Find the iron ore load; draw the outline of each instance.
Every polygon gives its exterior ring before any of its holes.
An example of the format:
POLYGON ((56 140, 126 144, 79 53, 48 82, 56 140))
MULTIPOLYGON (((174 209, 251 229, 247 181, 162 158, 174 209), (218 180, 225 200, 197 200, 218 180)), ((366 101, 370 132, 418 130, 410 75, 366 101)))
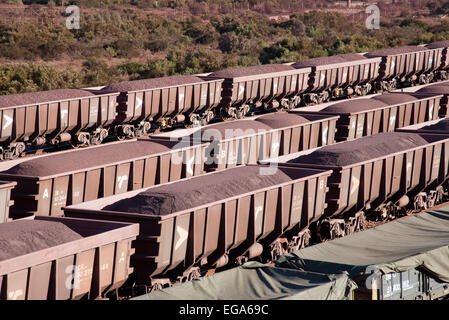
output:
POLYGON ((307 93, 304 96, 306 103, 321 103, 326 101, 331 97, 335 98, 344 95, 348 96, 357 95, 367 95, 372 89, 371 81, 377 78, 381 59, 379 58, 367 58, 362 55, 354 54, 342 54, 333 56, 314 58, 295 63, 291 66, 298 69, 311 68, 312 70, 309 80, 307 93))
POLYGON ((307 68, 299 70, 287 65, 275 64, 265 65, 242 68, 231 69, 215 72, 207 76, 208 79, 224 79, 223 85, 222 100, 220 106, 221 113, 224 117, 241 118, 248 114, 251 108, 276 109, 280 107, 289 108, 298 106, 300 102, 300 94, 306 91, 308 78, 311 70, 307 68))
POLYGON ((369 219, 380 220, 387 220, 404 214, 403 208, 410 204, 424 191, 429 201, 434 197, 441 198, 438 194, 444 192, 438 187, 448 180, 449 135, 436 135, 412 133, 394 133, 379 134, 320 148, 306 155, 299 156, 291 155, 278 158, 274 161, 285 162, 289 166, 333 171, 329 181, 329 190, 326 196, 326 209, 324 215, 327 219, 321 222, 316 235, 322 239, 334 238, 359 230, 363 221, 363 211, 369 219))
POLYGON ((35 217, 31 219, 22 219, 0 225, 0 300, 60 300, 88 298, 92 299, 101 298, 110 291, 118 288, 127 280, 132 271, 129 265, 129 260, 134 251, 131 246, 139 231, 137 225, 122 223, 65 218, 45 217, 35 217))
POLYGON ((320 218, 323 213, 327 181, 330 171, 307 169, 283 168, 270 172, 273 168, 266 166, 248 166, 235 168, 156 187, 64 208, 65 216, 89 219, 103 219, 139 223, 141 232, 136 243, 136 253, 131 260, 138 283, 154 287, 173 282, 181 275, 185 278, 197 277, 201 269, 219 268, 230 263, 239 263, 264 254, 278 256, 282 238, 288 231, 291 248, 299 248, 305 239, 302 232, 312 221, 320 218))
POLYGON ((88 90, 68 89, 57 90, 0 96, 0 108, 1 130, 0 136, 1 152, 1 159, 7 160, 16 158, 26 150, 27 146, 41 146, 47 144, 58 145, 64 142, 70 143, 74 146, 89 144, 100 144, 108 135, 107 128, 114 122, 116 110, 116 100, 118 93, 100 93, 88 90))
POLYGON ((445 206, 415 216, 403 218, 353 235, 319 244, 286 255, 276 260, 276 267, 300 271, 331 275, 344 273, 357 283, 353 291, 353 298, 357 300, 422 300, 439 299, 449 294, 449 261, 448 256, 449 232, 449 207, 445 206))
POLYGON ((184 146, 178 142, 139 140, 119 143, 113 143, 86 149, 46 155, 29 159, 24 159, 14 166, 0 173, 1 177, 6 181, 12 181, 18 183, 12 192, 12 199, 16 201, 11 209, 10 216, 15 219, 32 215, 61 216, 63 206, 78 203, 168 182, 204 173, 204 163, 205 145, 184 146))

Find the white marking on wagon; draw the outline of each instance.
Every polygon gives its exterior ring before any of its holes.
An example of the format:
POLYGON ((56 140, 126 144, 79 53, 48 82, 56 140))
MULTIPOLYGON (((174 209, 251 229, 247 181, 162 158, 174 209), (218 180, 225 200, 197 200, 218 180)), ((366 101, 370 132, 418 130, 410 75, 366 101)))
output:
POLYGON ((3 130, 4 130, 9 127, 12 123, 13 121, 12 117, 8 116, 9 115, 4 114, 4 121, 3 130))
POLYGON ((117 178, 119 189, 121 189, 124 182, 128 180, 128 178, 125 174, 124 176, 120 176, 117 178))
POLYGON ((188 232, 185 229, 178 225, 176 228, 176 232, 179 236, 178 240, 175 245, 175 250, 179 250, 177 249, 186 241, 188 236, 188 232))

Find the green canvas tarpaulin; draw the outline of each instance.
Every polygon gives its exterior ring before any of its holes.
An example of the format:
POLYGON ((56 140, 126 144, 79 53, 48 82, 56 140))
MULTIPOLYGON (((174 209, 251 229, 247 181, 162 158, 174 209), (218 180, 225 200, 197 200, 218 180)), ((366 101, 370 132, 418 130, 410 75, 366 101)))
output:
POLYGON ((309 247, 281 257, 276 262, 277 266, 315 272, 335 274, 346 271, 351 278, 365 274, 378 271, 384 274, 389 273, 406 271, 411 269, 418 268, 431 276, 444 282, 449 282, 449 206, 441 208, 414 216, 404 218, 364 231, 338 239, 309 247))
POLYGON ((346 273, 335 275, 328 275, 305 272, 297 270, 272 267, 255 262, 250 262, 241 266, 209 276, 147 294, 133 299, 134 300, 247 300, 279 300, 283 299, 306 300, 338 300, 347 298, 355 284, 349 279, 346 273))

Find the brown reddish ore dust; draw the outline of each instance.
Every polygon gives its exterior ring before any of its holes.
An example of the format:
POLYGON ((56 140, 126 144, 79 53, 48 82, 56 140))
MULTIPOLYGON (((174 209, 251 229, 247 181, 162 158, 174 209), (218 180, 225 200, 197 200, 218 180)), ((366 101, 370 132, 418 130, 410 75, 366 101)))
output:
POLYGON ((58 222, 31 220, 16 220, 18 221, 0 224, 0 261, 9 259, 34 252, 56 246, 65 243, 77 240, 84 238, 83 237, 62 223, 58 222))
POLYGON ((367 58, 362 55, 354 54, 342 54, 338 55, 325 57, 321 57, 313 58, 301 61, 294 64, 292 66, 296 68, 311 67, 326 65, 331 64, 335 64, 345 62, 357 61, 362 60, 366 60, 367 58))
POLYGON ((322 112, 337 113, 335 114, 344 113, 356 113, 362 111, 376 109, 384 107, 387 105, 381 101, 372 99, 359 99, 357 100, 351 100, 333 104, 323 109, 322 112))
POLYGON ((200 78, 195 76, 172 76, 168 77, 156 78, 122 82, 107 86, 102 90, 123 92, 132 91, 152 89, 190 84, 195 83, 200 83, 205 81, 200 78))
POLYGON ((308 119, 295 113, 279 112, 280 113, 275 113, 262 116, 255 119, 255 121, 262 123, 273 129, 277 129, 285 127, 289 127, 310 122, 308 119))
POLYGON ((29 105, 34 105, 47 102, 53 102, 63 100, 94 96, 94 93, 86 90, 74 89, 57 89, 59 90, 54 90, 38 92, 34 92, 18 94, 0 96, 0 108, 4 108, 16 106, 29 105))
POLYGON ((417 52, 429 50, 425 47, 417 46, 403 46, 401 47, 390 48, 373 51, 365 54, 365 57, 380 57, 392 55, 397 55, 407 53, 417 52))
POLYGON ((193 178, 185 181, 181 181, 164 186, 156 187, 138 194, 131 198, 123 199, 102 209, 106 210, 123 212, 138 213, 148 215, 166 215, 171 213, 178 212, 243 194, 256 190, 291 181, 292 179, 288 174, 281 169, 277 170, 275 174, 269 175, 261 175, 259 171, 260 167, 256 166, 249 166, 235 168, 215 173, 210 175, 193 178))
POLYGON ((426 47, 430 49, 445 48, 449 47, 449 40, 442 40, 444 41, 439 41, 426 45, 426 47))
POLYGON ((240 120, 238 121, 224 122, 208 126, 202 129, 197 130, 190 136, 194 138, 198 136, 198 131, 201 131, 201 138, 205 141, 217 140, 226 139, 237 137, 250 134, 256 134, 260 130, 267 131, 272 129, 268 126, 253 120, 240 120))
POLYGON ((402 93, 387 93, 385 94, 379 95, 372 98, 376 100, 381 101, 388 105, 393 105, 405 103, 417 100, 417 97, 413 96, 413 95, 402 93))
POLYGON ((444 131, 448 133, 449 135, 449 118, 446 118, 442 120, 435 124, 422 127, 421 130, 438 131, 444 131))
POLYGON ((66 153, 50 155, 49 156, 30 160, 23 162, 3 172, 7 174, 33 176, 40 177, 68 172, 81 170, 98 166, 104 166, 105 164, 128 160, 134 158, 143 157, 162 152, 168 152, 171 146, 176 144, 176 142, 157 142, 145 141, 135 141, 118 144, 106 145, 96 148, 81 150, 66 153))
POLYGON ((433 85, 422 88, 417 91, 417 93, 423 94, 424 93, 426 94, 443 95, 449 94, 449 82, 448 85, 440 84, 433 85))
POLYGON ((248 67, 238 68, 232 69, 228 69, 212 73, 210 76, 220 78, 229 78, 249 76, 263 74, 279 72, 288 71, 296 69, 288 65, 276 64, 267 64, 263 65, 248 67))

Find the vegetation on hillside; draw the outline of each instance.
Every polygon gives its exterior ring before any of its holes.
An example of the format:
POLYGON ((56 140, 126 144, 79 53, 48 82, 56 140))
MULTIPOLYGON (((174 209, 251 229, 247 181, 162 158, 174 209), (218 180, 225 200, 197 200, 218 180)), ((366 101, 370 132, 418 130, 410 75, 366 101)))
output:
MULTIPOLYGON (((102 10, 95 13, 82 13, 79 30, 70 30, 65 27, 65 17, 52 17, 36 21, 31 19, 8 21, 0 19, 0 59, 4 62, 0 66, 0 94, 15 93, 69 87, 84 87, 97 86, 130 79, 157 77, 168 75, 203 73, 232 67, 297 61, 305 58, 355 52, 364 52, 386 47, 420 44, 449 38, 449 24, 446 20, 434 19, 432 23, 408 16, 382 21, 380 30, 367 30, 364 24, 365 15, 358 19, 337 13, 315 11, 291 14, 288 20, 271 20, 265 15, 250 11, 239 14, 204 14, 169 17, 153 14, 145 15, 125 10, 102 10), (52 66, 59 61, 65 64, 63 69, 52 66), (73 61, 81 61, 77 66, 73 61)), ((432 12, 441 12, 449 8, 448 1, 433 1, 432 12)), ((238 1, 228 1, 228 3, 248 3, 255 5, 265 2, 260 0, 238 1)), ((129 3, 121 0, 98 0, 110 4, 129 3)), ((97 0, 78 0, 79 3, 96 5, 97 0)), ((192 2, 179 0, 174 2, 186 5, 192 2)), ((158 6, 170 3, 158 0, 158 6)), ((193 2, 211 4, 209 0, 193 2)), ((139 0, 135 0, 132 5, 139 5, 139 0)), ((69 3, 78 3, 74 0, 69 3)))

